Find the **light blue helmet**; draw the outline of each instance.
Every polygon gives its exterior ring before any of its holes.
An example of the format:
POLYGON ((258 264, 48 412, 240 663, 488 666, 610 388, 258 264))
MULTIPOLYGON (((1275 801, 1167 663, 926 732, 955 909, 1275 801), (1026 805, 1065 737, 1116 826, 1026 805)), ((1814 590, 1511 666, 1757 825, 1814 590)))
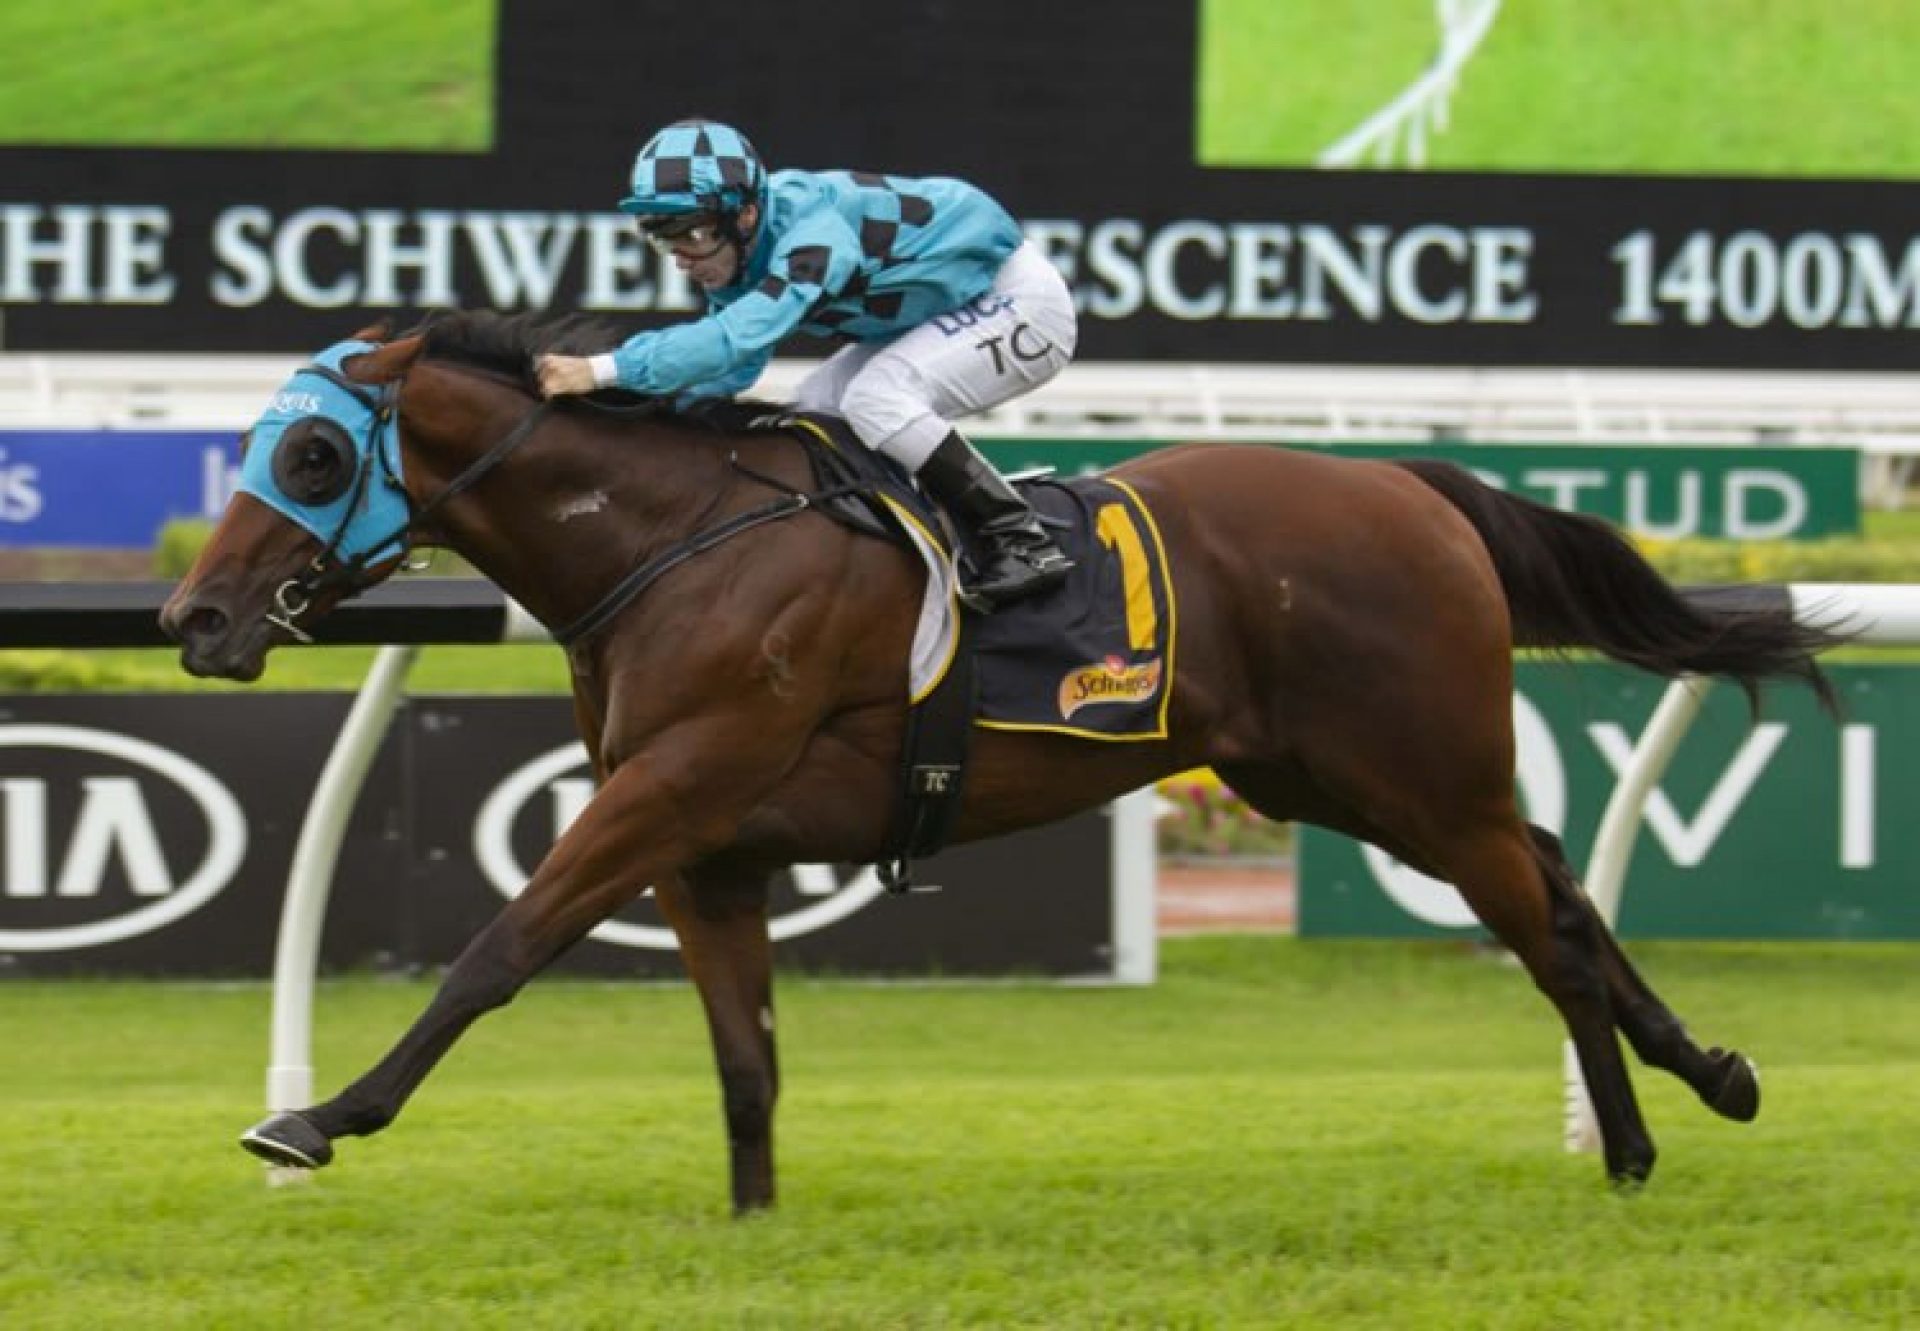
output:
POLYGON ((632 169, 630 194, 619 202, 621 211, 642 216, 669 216, 694 213, 735 214, 749 202, 763 206, 768 174, 750 142, 739 131, 718 122, 690 118, 662 129, 639 150, 632 169))

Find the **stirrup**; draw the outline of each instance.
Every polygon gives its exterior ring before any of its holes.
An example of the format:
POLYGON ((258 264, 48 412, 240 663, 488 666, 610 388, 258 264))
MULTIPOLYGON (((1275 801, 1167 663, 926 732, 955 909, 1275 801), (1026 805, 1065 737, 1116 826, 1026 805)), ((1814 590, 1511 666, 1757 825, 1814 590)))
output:
POLYGON ((1024 575, 1013 579, 1003 577, 996 583, 975 583, 961 585, 957 594, 965 605, 982 613, 991 613, 1000 608, 1056 589, 1064 584, 1074 565, 1071 559, 1049 543, 1047 551, 1032 554, 1004 552, 1024 569, 1024 575))

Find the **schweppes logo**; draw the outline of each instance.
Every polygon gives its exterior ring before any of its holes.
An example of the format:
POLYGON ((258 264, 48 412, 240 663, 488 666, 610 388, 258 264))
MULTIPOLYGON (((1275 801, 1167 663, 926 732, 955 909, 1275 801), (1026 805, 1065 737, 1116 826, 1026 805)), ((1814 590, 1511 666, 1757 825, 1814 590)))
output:
POLYGON ((1130 667, 1119 656, 1109 656, 1103 661, 1078 668, 1063 678, 1058 695, 1060 716, 1069 719, 1081 708, 1102 703, 1138 702, 1153 696, 1159 688, 1162 676, 1162 661, 1159 657, 1130 667))

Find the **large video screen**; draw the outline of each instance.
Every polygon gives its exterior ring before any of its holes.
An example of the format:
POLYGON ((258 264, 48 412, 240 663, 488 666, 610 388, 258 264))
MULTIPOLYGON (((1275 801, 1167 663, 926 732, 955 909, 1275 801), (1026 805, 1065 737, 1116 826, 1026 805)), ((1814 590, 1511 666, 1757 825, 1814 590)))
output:
POLYGON ((699 295, 643 244, 617 208, 635 151, 658 126, 692 115, 730 121, 747 131, 771 166, 965 177, 998 196, 1074 288, 1082 359, 1905 371, 1920 358, 1920 56, 1920 0, 912 0, 806 7, 784 0, 732 0, 719 11, 618 0, 336 0, 306 6, 78 0, 0 11, 0 348, 313 350, 382 318, 400 327, 439 306, 590 313, 631 331, 696 315, 699 295))
POLYGON ((1920 179, 1920 4, 1906 0, 1338 0, 1201 0, 1196 142, 1200 163, 1223 167, 1352 166, 1501 172, 1920 179))

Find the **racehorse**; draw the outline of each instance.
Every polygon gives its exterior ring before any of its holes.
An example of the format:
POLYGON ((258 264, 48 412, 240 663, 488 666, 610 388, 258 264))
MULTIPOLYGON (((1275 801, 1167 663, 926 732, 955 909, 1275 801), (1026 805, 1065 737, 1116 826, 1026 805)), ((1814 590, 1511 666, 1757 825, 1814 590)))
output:
MULTIPOLYGON (((769 876, 796 862, 869 862, 881 855, 896 798, 907 694, 903 670, 926 572, 909 554, 788 501, 815 483, 802 447, 789 433, 725 430, 671 409, 612 414, 575 398, 541 402, 528 367, 540 351, 605 344, 576 318, 541 322, 469 312, 442 315, 391 341, 371 329, 294 378, 250 436, 242 476, 272 476, 278 499, 243 485, 161 616, 192 674, 252 680, 271 649, 397 566, 410 545, 452 547, 552 629, 567 627, 575 709, 598 791, 513 900, 465 947, 420 1017, 379 1062, 329 1101, 264 1119, 242 1143, 267 1161, 311 1170, 331 1161, 336 1139, 380 1132, 472 1021, 508 1001, 551 960, 652 886, 703 1003, 718 1064, 736 1212, 770 1206, 776 1193, 771 1128, 778 1088, 768 916, 769 876)), ((1589 649, 1653 673, 1726 676, 1748 689, 1783 678, 1833 698, 1815 657, 1842 635, 1785 613, 1693 598, 1668 585, 1609 524, 1506 494, 1445 463, 1343 459, 1271 447, 1194 444, 1151 452, 1115 470, 1154 516, 1178 602, 1178 660, 1163 739, 1114 745, 1021 731, 978 731, 953 839, 988 838, 1092 807, 1169 774, 1208 766, 1265 817, 1311 822, 1371 843, 1456 889, 1562 1015, 1590 1090, 1614 1183, 1644 1182, 1656 1159, 1615 1033, 1646 1063, 1679 1077, 1718 1115, 1750 1121, 1760 1107, 1756 1073, 1737 1051, 1701 1047, 1636 972, 1588 900, 1555 837, 1525 820, 1516 802, 1511 660, 1514 648, 1589 649)))

